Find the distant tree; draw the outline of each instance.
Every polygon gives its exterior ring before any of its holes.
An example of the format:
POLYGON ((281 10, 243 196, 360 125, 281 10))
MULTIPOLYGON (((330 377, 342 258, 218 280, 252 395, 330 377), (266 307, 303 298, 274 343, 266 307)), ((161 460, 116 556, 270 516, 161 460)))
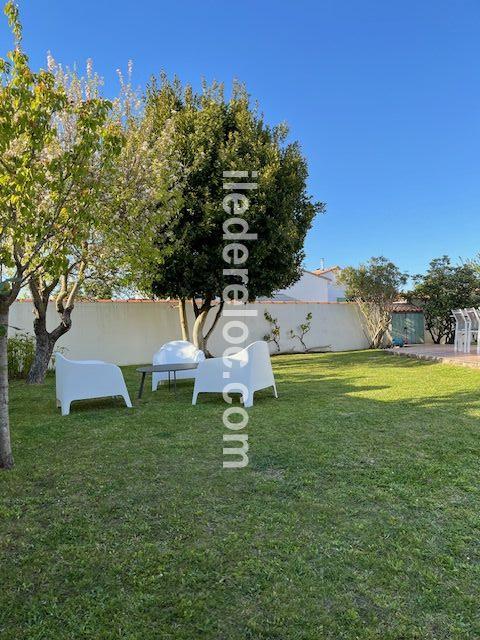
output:
POLYGON ((172 189, 179 188, 180 196, 178 208, 158 237, 164 259, 154 280, 153 291, 157 296, 168 296, 179 299, 184 335, 188 335, 184 301, 192 298, 196 320, 193 329, 193 341, 200 348, 206 351, 208 338, 222 310, 223 300, 218 306, 215 320, 208 334, 204 332, 206 317, 227 284, 240 283, 238 278, 223 274, 226 264, 222 253, 225 247, 222 226, 227 216, 221 205, 225 195, 223 172, 235 170, 258 171, 258 188, 248 192, 249 206, 240 213, 258 239, 248 245, 248 294, 250 299, 271 295, 275 290, 287 287, 299 278, 304 255, 303 245, 306 234, 316 213, 323 210, 323 205, 311 202, 306 190, 307 166, 297 143, 286 144, 287 128, 283 125, 271 129, 251 103, 244 87, 235 84, 231 100, 225 99, 222 85, 204 86, 203 93, 198 95, 188 86, 183 88, 178 81, 170 82, 163 76, 160 84, 152 83, 147 94, 147 108, 155 122, 159 144, 159 160, 168 173, 172 189))
POLYGON ((392 305, 398 297, 402 288, 407 283, 407 275, 401 272, 395 264, 382 257, 373 257, 366 264, 362 264, 358 267, 348 267, 342 270, 340 277, 341 282, 346 286, 346 294, 349 299, 356 302, 364 319, 366 332, 370 341, 370 348, 379 348, 382 344, 386 333, 390 325, 392 305))
POLYGON ((451 314, 452 309, 474 307, 480 305, 480 273, 474 264, 468 264, 452 265, 449 256, 442 256, 431 261, 428 271, 424 274, 414 276, 414 287, 408 298, 423 309, 425 318, 425 325, 431 336, 434 343, 438 344, 444 341, 451 344, 454 340, 454 328, 455 324, 451 314))

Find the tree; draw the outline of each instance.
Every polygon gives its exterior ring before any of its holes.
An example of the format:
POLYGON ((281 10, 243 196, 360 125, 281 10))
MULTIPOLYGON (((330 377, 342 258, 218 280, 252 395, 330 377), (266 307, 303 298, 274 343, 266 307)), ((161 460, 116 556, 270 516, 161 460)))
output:
POLYGON ((425 324, 435 344, 439 344, 443 339, 447 343, 454 343, 454 321, 451 315, 453 309, 473 307, 480 305, 480 276, 474 264, 452 265, 449 256, 442 256, 431 261, 428 270, 425 274, 414 276, 414 289, 409 295, 409 299, 423 309, 425 318, 425 324))
MULTIPOLYGON (((121 87, 120 96, 113 101, 101 133, 104 141, 109 132, 116 132, 118 145, 102 145, 86 159, 86 169, 71 191, 72 202, 70 215, 78 222, 68 241, 64 264, 56 264, 48 269, 42 268, 31 277, 29 283, 35 310, 36 357, 28 377, 29 383, 42 383, 57 340, 71 329, 75 299, 80 291, 106 294, 137 279, 137 274, 144 273, 151 253, 158 260, 154 238, 155 220, 165 217, 157 205, 161 190, 151 153, 147 153, 148 124, 141 109, 141 101, 130 86, 131 66, 129 64, 129 75, 127 83, 120 75, 121 87), (48 305, 52 295, 59 318, 58 326, 48 332, 46 321, 48 305), (149 207, 153 195, 156 206, 149 207)), ((67 94, 69 108, 56 114, 52 122, 56 135, 52 143, 66 151, 74 148, 81 133, 79 119, 72 116, 72 108, 79 110, 92 99, 102 101, 100 94, 101 80, 92 70, 91 62, 87 62, 87 76, 82 78, 76 72, 62 67, 49 57, 49 70, 55 77, 56 84, 67 94)), ((46 184, 39 196, 49 203, 49 185, 46 184)))
POLYGON ((16 5, 10 0, 4 8, 15 39, 15 48, 0 60, 0 259, 3 268, 13 276, 0 290, 0 324, 3 328, 0 344, 0 467, 10 468, 14 465, 10 441, 8 406, 8 382, 6 332, 10 307, 17 297, 20 289, 41 271, 55 271, 65 265, 69 241, 86 212, 74 200, 85 196, 76 187, 83 182, 92 154, 105 145, 115 144, 111 137, 103 134, 109 106, 107 101, 92 99, 79 106, 69 104, 65 90, 57 85, 53 74, 43 69, 36 73, 30 70, 28 58, 21 48, 21 28, 16 5), (66 150, 55 144, 56 135, 51 118, 68 110, 77 121, 78 137, 74 145, 66 150))
MULTIPOLYGON (((92 257, 97 231, 102 225, 102 219, 106 213, 103 205, 105 177, 114 167, 113 162, 118 155, 121 147, 121 130, 111 118, 112 103, 102 99, 99 93, 100 79, 92 71, 91 61, 87 62, 87 77, 83 78, 59 65, 49 55, 48 70, 55 78, 55 87, 66 95, 66 106, 52 114, 50 123, 52 135, 37 162, 40 168, 53 179, 63 181, 69 194, 64 204, 70 219, 76 223, 64 238, 59 250, 63 255, 63 260, 50 264, 41 264, 28 280, 34 306, 34 331, 36 339, 35 358, 27 379, 28 383, 42 383, 57 340, 70 330, 75 299, 85 277, 86 268, 92 257), (84 133, 84 122, 78 115, 93 101, 103 107, 101 121, 97 120, 96 143, 82 151, 83 171, 74 177, 62 172, 64 163, 51 167, 50 160, 60 156, 75 158, 84 133), (52 294, 55 298, 55 307, 60 320, 50 332, 47 328, 47 310, 52 294)), ((47 211, 57 205, 51 196, 51 180, 37 186, 37 202, 47 211)))
POLYGON ((398 297, 402 287, 407 283, 407 275, 401 272, 395 264, 382 257, 373 257, 366 264, 362 264, 358 267, 347 267, 341 271, 340 279, 346 286, 346 296, 357 303, 365 323, 366 332, 370 341, 370 348, 380 348, 390 324, 392 305, 398 297))
POLYGON ((179 299, 181 314, 185 299, 192 299, 195 321, 192 334, 195 345, 207 352, 207 341, 222 311, 223 297, 218 305, 216 316, 208 333, 204 328, 208 314, 227 284, 238 283, 240 279, 223 274, 226 264, 223 255, 224 244, 222 226, 228 216, 221 206, 225 195, 223 171, 257 171, 257 188, 248 192, 249 205, 241 215, 258 238, 248 246, 248 295, 250 300, 288 286, 300 277, 304 238, 316 213, 323 210, 323 205, 312 203, 306 192, 307 166, 297 143, 286 144, 287 128, 283 125, 272 128, 266 125, 261 115, 251 105, 245 87, 235 84, 230 101, 225 99, 223 86, 215 83, 197 95, 189 86, 183 88, 177 80, 170 82, 163 76, 160 83, 152 82, 147 93, 147 109, 151 114, 159 146, 159 160, 169 176, 170 186, 180 192, 179 206, 159 235, 157 242, 165 258, 153 282, 153 292, 159 296, 168 296, 179 299))

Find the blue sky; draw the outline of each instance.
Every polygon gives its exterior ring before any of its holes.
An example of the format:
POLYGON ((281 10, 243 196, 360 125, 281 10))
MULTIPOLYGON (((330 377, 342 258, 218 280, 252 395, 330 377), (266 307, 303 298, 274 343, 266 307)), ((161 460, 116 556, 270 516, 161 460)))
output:
MULTIPOLYGON (((317 219, 306 241, 307 268, 316 268, 323 257, 328 264, 354 264, 383 253, 411 274, 423 270, 431 258, 447 253, 456 259, 472 257, 480 248, 480 2, 476 0, 430 0, 395 2, 363 0, 294 1, 244 0, 240 4, 205 0, 173 2, 158 0, 81 0, 24 0, 20 2, 26 48, 34 66, 44 65, 47 49, 62 63, 83 65, 88 56, 93 58, 96 70, 105 77, 107 93, 115 91, 115 69, 133 59, 135 84, 144 86, 150 75, 163 69, 197 86, 202 77, 230 82, 235 77, 245 82, 270 123, 288 121, 292 139, 298 139, 308 160, 310 173, 309 185, 312 196, 327 203, 327 214, 317 219)), ((0 31, 5 44, 6 28, 0 31)))

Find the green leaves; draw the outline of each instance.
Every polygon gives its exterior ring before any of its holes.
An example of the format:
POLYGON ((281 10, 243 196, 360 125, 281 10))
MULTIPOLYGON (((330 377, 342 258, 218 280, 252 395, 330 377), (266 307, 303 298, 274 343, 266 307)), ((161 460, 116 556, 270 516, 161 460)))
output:
POLYGON ((401 272, 394 263, 381 256, 371 258, 366 264, 362 264, 358 267, 348 267, 342 270, 339 279, 346 287, 346 296, 357 303, 360 311, 364 319, 366 332, 370 339, 372 348, 381 347, 390 322, 391 307, 400 294, 403 287, 407 281, 408 275, 401 272))
POLYGON ((8 23, 15 37, 17 43, 21 42, 22 36, 22 29, 21 24, 19 18, 19 12, 17 4, 11 0, 9 0, 4 7, 4 12, 8 19, 8 23))
POLYGON ((11 293, 13 284, 20 284, 20 278, 9 278, 7 279, 0 280, 0 298, 7 298, 11 293))
POLYGON ((0 281, 0 297, 6 296, 10 293, 11 289, 10 281, 6 280, 2 281, 0 281))
POLYGON ((153 82, 147 94, 146 114, 152 121, 152 141, 169 190, 178 194, 166 222, 159 231, 156 242, 165 260, 157 270, 153 292, 161 296, 190 297, 196 294, 220 294, 232 278, 224 275, 222 224, 228 215, 221 206, 227 192, 223 187, 223 170, 258 172, 258 187, 248 192, 249 208, 243 213, 250 228, 259 238, 249 246, 249 296, 271 295, 274 290, 286 287, 298 279, 304 254, 303 249, 304 238, 316 213, 323 211, 323 204, 311 202, 306 190, 307 167, 298 145, 285 143, 286 127, 272 128, 265 124, 257 108, 251 106, 246 89, 241 85, 235 85, 230 99, 225 99, 223 86, 217 83, 203 87, 202 94, 195 94, 189 86, 182 88, 177 80, 170 82, 163 76, 159 83, 153 82))
POLYGON ((362 264, 358 267, 348 267, 343 269, 339 277, 346 286, 346 291, 347 297, 354 299, 361 299, 363 302, 384 305, 388 305, 394 302, 399 295, 408 278, 407 274, 401 272, 394 263, 381 256, 371 258, 366 264, 362 264))
POLYGON ((443 337, 450 341, 453 337, 453 321, 451 317, 452 309, 460 308, 475 307, 480 305, 480 275, 474 264, 452 265, 449 256, 442 256, 431 261, 429 268, 425 274, 414 276, 415 286, 409 297, 415 304, 419 304, 424 311, 427 328, 435 342, 439 342, 443 337))
POLYGON ((48 274, 58 278, 65 270, 70 259, 78 260, 84 252, 102 211, 100 199, 103 193, 102 172, 109 171, 122 146, 122 137, 111 119, 112 103, 100 97, 93 86, 97 76, 84 82, 75 73, 67 72, 49 61, 49 70, 31 71, 27 55, 20 49, 21 31, 17 6, 9 1, 4 8, 16 39, 16 46, 0 64, 2 79, 0 88, 0 229, 3 239, 0 256, 4 264, 15 270, 22 283, 26 283, 32 274, 48 274))

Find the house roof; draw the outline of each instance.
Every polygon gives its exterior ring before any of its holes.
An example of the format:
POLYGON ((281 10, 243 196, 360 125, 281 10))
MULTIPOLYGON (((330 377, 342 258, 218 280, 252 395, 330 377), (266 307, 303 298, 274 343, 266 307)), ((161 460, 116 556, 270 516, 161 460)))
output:
POLYGON ((303 268, 303 272, 306 273, 313 275, 316 277, 322 278, 325 280, 330 280, 327 278, 323 275, 315 271, 311 271, 304 269, 303 268))
POLYGON ((310 272, 318 276, 322 276, 323 274, 328 273, 334 271, 340 271, 341 267, 337 265, 328 268, 312 270, 314 271, 310 272))
POLYGON ((398 301, 393 303, 391 311, 394 313, 421 313, 424 311, 421 308, 405 301, 398 301))
POLYGON ((285 302, 290 301, 296 301, 296 299, 283 293, 275 293, 270 297, 268 297, 262 296, 257 299, 257 301, 264 302, 277 301, 281 301, 285 302))

